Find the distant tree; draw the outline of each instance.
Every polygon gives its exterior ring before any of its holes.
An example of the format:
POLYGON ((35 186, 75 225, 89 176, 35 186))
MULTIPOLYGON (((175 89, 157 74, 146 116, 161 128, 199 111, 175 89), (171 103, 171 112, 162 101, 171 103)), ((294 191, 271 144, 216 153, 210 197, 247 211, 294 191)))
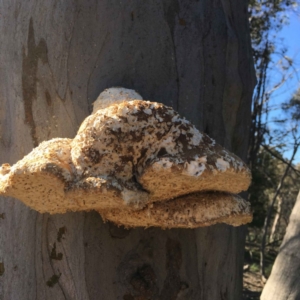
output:
MULTIPOLYGON (((300 287, 299 283, 300 277, 300 262, 298 252, 299 254, 300 242, 300 191, 299 193, 296 202, 291 214, 285 236, 280 248, 279 253, 273 266, 271 274, 263 291, 261 299, 264 300, 295 300, 300 299, 300 287)), ((294 95, 291 100, 284 104, 284 109, 291 113, 291 119, 295 122, 294 133, 295 141, 294 146, 295 144, 294 153, 297 147, 300 147, 300 138, 298 126, 300 120, 299 89, 294 95)), ((298 174, 298 184, 296 185, 299 189, 299 180, 300 176, 298 174)))
POLYGON ((278 255, 276 259, 270 276, 262 292, 261 300, 296 300, 300 299, 300 261, 299 257, 300 239, 300 191, 299 193, 295 205, 291 214, 289 224, 282 244, 278 255))
MULTIPOLYGON (((258 120, 264 120, 265 123, 252 123, 254 131, 254 138, 257 149, 251 155, 251 151, 255 148, 250 149, 250 158, 254 159, 251 164, 253 176, 252 186, 250 188, 250 200, 252 201, 254 209, 254 221, 251 226, 258 227, 262 226, 261 237, 261 257, 260 261, 261 273, 264 281, 266 279, 265 266, 266 243, 269 241, 273 242, 283 210, 288 210, 284 207, 290 206, 290 201, 288 201, 288 190, 293 190, 293 186, 294 182, 288 181, 289 174, 293 173, 295 181, 300 184, 299 177, 300 173, 293 164, 293 162, 299 148, 300 138, 298 127, 299 119, 298 108, 299 110, 299 96, 297 92, 290 101, 282 105, 283 108, 286 113, 285 118, 272 120, 281 125, 271 129, 270 130, 268 122, 268 111, 265 107, 265 116, 259 113, 258 120), (288 159, 284 158, 284 152, 293 149, 291 157, 288 159), (263 132, 259 131, 255 133, 255 128, 256 124, 263 128, 263 132), (260 134, 260 140, 256 139, 260 134)), ((266 102, 262 100, 261 104, 267 106, 266 102)), ((278 239, 280 243, 281 235, 278 239)))
MULTIPOLYGON (((278 40, 278 34, 289 19, 288 15, 297 5, 299 1, 265 1, 251 0, 249 6, 249 15, 254 61, 258 83, 255 89, 252 106, 252 118, 248 157, 249 164, 252 170, 253 178, 252 184, 249 190, 249 196, 254 212, 254 219, 250 230, 252 234, 256 232, 261 240, 261 272, 265 278, 264 263, 266 241, 274 241, 275 234, 279 227, 282 211, 287 212, 290 204, 287 190, 291 190, 291 179, 300 174, 293 165, 293 159, 286 158, 284 153, 290 149, 298 149, 297 129, 291 121, 291 112, 286 119, 270 119, 270 113, 274 108, 272 101, 274 93, 295 73, 293 60, 286 55, 287 50, 278 40), (270 75, 275 73, 279 74, 277 81, 273 80, 270 75)), ((297 114, 297 105, 300 97, 296 95, 290 102, 285 105, 286 110, 293 107, 294 115, 293 121, 297 114)), ((274 109, 283 109, 280 105, 274 109)))
POLYGON ((293 120, 294 119, 296 121, 300 121, 300 87, 295 93, 292 98, 288 102, 283 104, 283 109, 286 111, 290 111, 293 120))
POLYGON ((266 279, 265 268, 265 250, 267 239, 269 227, 270 226, 273 212, 276 202, 279 197, 280 193, 284 186, 284 182, 287 176, 290 169, 295 156, 297 152, 299 147, 299 143, 295 142, 294 147, 291 158, 285 167, 284 171, 275 189, 274 194, 269 202, 269 203, 265 219, 264 220, 264 224, 262 232, 261 251, 261 257, 260 261, 261 273, 264 280, 266 279))
POLYGON ((249 14, 251 38, 253 54, 257 80, 257 84, 254 92, 252 106, 252 119, 249 146, 248 159, 250 166, 254 168, 257 161, 257 156, 262 145, 268 142, 268 137, 274 134, 270 131, 269 120, 270 122, 269 113, 272 108, 271 102, 273 93, 285 83, 294 73, 293 64, 293 60, 286 55, 287 49, 278 40, 278 34, 284 25, 288 23, 288 14, 293 8, 297 6, 298 1, 281 0, 271 1, 251 0, 249 4, 249 14), (277 81, 271 80, 271 75, 275 72, 279 75, 277 81))

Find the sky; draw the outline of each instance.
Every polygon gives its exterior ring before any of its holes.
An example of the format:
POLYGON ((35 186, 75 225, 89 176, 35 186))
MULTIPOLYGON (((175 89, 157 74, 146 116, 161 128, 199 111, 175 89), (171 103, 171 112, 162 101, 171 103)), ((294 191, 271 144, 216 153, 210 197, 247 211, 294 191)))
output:
MULTIPOLYGON (((278 37, 282 43, 287 49, 287 56, 293 59, 294 69, 290 71, 294 73, 293 77, 288 79, 282 87, 277 90, 272 96, 271 103, 276 106, 280 108, 280 104, 289 100, 298 88, 300 88, 300 14, 295 12, 291 12, 289 18, 290 20, 288 25, 285 25, 278 35, 278 37)), ((274 70, 274 74, 271 73, 271 79, 274 83, 280 81, 279 71, 277 74, 274 70)), ((270 119, 274 117, 278 117, 283 116, 279 109, 271 113, 270 119)), ((292 154, 292 149, 285 152, 284 157, 289 160, 292 154)), ((300 148, 295 158, 294 164, 300 163, 300 148)))
POLYGON ((290 13, 290 23, 287 25, 285 25, 278 35, 278 39, 282 39, 282 43, 287 49, 287 56, 293 59, 294 64, 298 74, 291 79, 287 81, 280 94, 283 94, 280 96, 289 98, 293 93, 300 85, 299 83, 300 79, 300 21, 300 16, 295 13, 290 13))

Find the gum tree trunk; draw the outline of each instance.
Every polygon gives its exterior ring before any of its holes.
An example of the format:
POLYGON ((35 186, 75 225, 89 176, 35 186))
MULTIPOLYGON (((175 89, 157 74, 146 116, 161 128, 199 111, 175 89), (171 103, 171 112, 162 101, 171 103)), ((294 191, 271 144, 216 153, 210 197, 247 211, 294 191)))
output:
POLYGON ((291 214, 288 227, 278 255, 273 266, 271 274, 263 290, 261 298, 263 300, 295 300, 300 299, 300 287, 299 283, 300 279, 300 258, 299 254, 300 242, 300 191, 299 193, 296 202, 291 214))
MULTIPOLYGON (((57 137, 73 137, 84 118, 91 112, 91 104, 103 89, 113 86, 121 86, 137 90, 144 98, 161 102, 173 107, 190 120, 200 129, 243 158, 246 154, 250 116, 251 97, 254 84, 254 77, 247 17, 247 0, 206 0, 202 1, 168 0, 159 1, 89 0, 28 0, 0 1, 0 163, 14 163, 42 141, 57 137)), ((200 300, 241 299, 244 229, 221 225, 194 230, 162 230, 157 228, 124 230, 109 223, 104 224, 98 214, 93 212, 58 215, 38 214, 14 199, 0 198, 0 299, 50 299, 101 299, 106 300, 181 299, 200 300)))

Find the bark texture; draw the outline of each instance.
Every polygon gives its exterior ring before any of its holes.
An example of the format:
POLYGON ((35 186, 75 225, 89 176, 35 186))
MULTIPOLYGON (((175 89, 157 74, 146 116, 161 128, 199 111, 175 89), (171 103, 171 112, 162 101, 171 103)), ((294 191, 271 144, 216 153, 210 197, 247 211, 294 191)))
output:
MULTIPOLYGON (((221 144, 245 159, 248 139, 251 97, 254 84, 254 77, 247 17, 247 0, 206 0, 202 1, 166 0, 162 1, 62 0, 0 1, 0 163, 13 163, 28 153, 40 142, 55 137, 73 138, 81 122, 92 110, 92 103, 103 89, 113 86, 121 86, 137 90, 146 99, 161 102, 174 108, 221 144)), ((197 230, 125 229, 103 222, 96 212, 57 215, 39 214, 13 199, 0 198, 0 299, 105 299, 141 300, 146 299, 199 299, 206 300, 241 299, 244 228, 219 225, 197 230)))
POLYGON ((273 266, 271 274, 263 290, 261 298, 263 300, 295 300, 300 299, 300 287, 299 283, 300 279, 300 257, 299 253, 300 241, 300 192, 299 193, 295 205, 292 211, 286 233, 278 255, 273 266))

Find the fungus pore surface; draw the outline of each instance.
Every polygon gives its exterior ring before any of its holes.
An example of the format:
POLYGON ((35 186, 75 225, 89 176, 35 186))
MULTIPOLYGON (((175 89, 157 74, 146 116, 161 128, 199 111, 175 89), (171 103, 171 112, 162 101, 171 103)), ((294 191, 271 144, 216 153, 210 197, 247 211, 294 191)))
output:
POLYGON ((31 208, 40 212, 59 213, 70 211, 82 211, 97 210, 103 218, 128 227, 142 226, 147 227, 151 226, 191 228, 210 225, 221 222, 236 226, 250 222, 252 217, 249 203, 236 194, 247 189, 251 180, 250 170, 242 160, 219 145, 207 135, 198 131, 193 124, 181 116, 171 108, 159 103, 142 100, 141 96, 134 91, 123 88, 110 88, 101 93, 94 104, 93 113, 85 119, 74 139, 58 138, 43 142, 30 153, 14 165, 3 164, 0 170, 0 194, 19 199, 31 208))

